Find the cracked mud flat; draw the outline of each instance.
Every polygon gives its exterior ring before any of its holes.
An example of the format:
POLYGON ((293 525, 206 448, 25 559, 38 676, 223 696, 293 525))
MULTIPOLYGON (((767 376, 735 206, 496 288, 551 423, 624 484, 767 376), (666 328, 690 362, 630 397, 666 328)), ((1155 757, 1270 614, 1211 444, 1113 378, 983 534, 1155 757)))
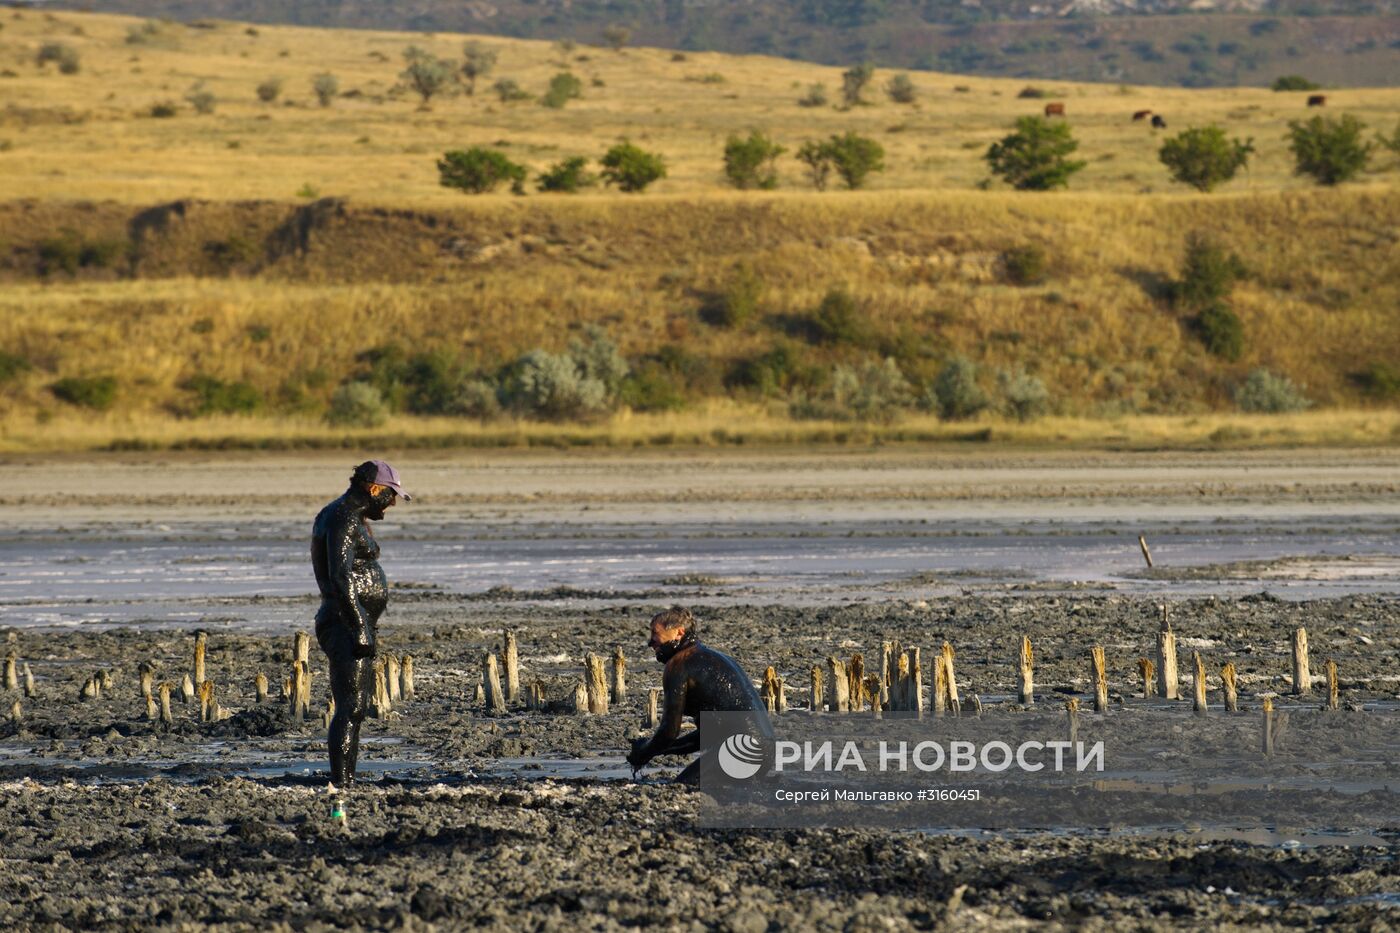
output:
MULTIPOLYGON (((175 631, 16 632, 12 646, 38 680, 21 728, 0 724, 0 927, 143 928, 191 923, 262 929, 271 926, 602 928, 645 924, 738 930, 934 928, 946 923, 1016 929, 1036 922, 1101 929, 1334 924, 1379 929, 1400 920, 1399 827, 1379 827, 1384 845, 1281 847, 1184 834, 1163 838, 1036 833, 987 836, 885 831, 720 831, 697 828, 698 795, 658 782, 668 771, 651 771, 636 785, 620 759, 661 668, 640 649, 652 604, 621 605, 590 612, 551 606, 489 607, 467 599, 402 593, 384 620, 384 649, 415 656, 417 696, 386 720, 367 720, 361 766, 368 780, 352 794, 345 828, 328 819, 320 723, 291 724, 280 705, 256 706, 252 680, 259 669, 278 684, 290 653, 291 637, 211 632, 207 663, 220 703, 236 712, 223 723, 199 724, 196 709, 178 704, 169 731, 145 720, 138 666, 154 660, 160 680, 177 681, 189 669, 193 638, 175 631), (496 648, 506 627, 518 632, 523 680, 542 679, 551 698, 570 690, 584 654, 623 646, 629 658, 629 696, 604 718, 519 712, 489 717, 474 701, 482 651, 496 648), (105 668, 114 684, 97 700, 79 701, 81 683, 105 668)), ((703 637, 738 657, 752 676, 771 663, 789 680, 793 706, 805 706, 806 670, 831 654, 878 656, 880 640, 894 636, 929 653, 946 638, 956 646, 961 687, 998 705, 1013 691, 1015 647, 1024 631, 1037 642, 1037 683, 1047 700, 1088 689, 1086 654, 1093 643, 1107 647, 1111 690, 1131 706, 1136 660, 1149 652, 1161 610, 1153 600, 1096 595, 955 598, 818 608, 737 605, 702 613, 703 637)), ((1298 603, 1255 598, 1178 602, 1171 613, 1183 655, 1199 649, 1212 667, 1234 660, 1246 708, 1286 685, 1290 633, 1306 624, 1316 670, 1328 656, 1340 664, 1343 703, 1363 707, 1392 703, 1399 688, 1400 604, 1376 596, 1298 603)), ((324 704, 324 662, 312 646, 313 695, 324 704)))

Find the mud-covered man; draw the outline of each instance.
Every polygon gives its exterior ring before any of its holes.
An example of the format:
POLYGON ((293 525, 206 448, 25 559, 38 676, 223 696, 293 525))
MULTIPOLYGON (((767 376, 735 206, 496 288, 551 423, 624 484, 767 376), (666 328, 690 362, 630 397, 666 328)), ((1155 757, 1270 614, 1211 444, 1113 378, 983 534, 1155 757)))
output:
MULTIPOLYGON (((745 731, 771 739, 773 734, 766 710, 751 680, 732 658, 701 643, 697 624, 692 614, 684 608, 675 607, 656 615, 651 621, 649 646, 665 667, 663 676, 664 708, 659 727, 653 736, 636 740, 626 761, 635 769, 640 769, 658 755, 696 754, 701 749, 700 716, 701 712, 733 712, 746 714, 742 719, 745 731), (681 737, 681 728, 686 715, 696 719, 697 729, 681 737)), ((702 759, 695 759, 676 777, 677 783, 698 784, 702 759)))
POLYGON ((329 753, 332 784, 341 789, 354 782, 361 724, 371 701, 374 680, 373 665, 377 647, 377 622, 388 604, 388 584, 378 560, 380 551, 367 523, 382 519, 398 498, 411 499, 402 487, 398 472, 384 460, 371 460, 356 466, 346 492, 323 508, 314 521, 311 548, 312 563, 322 601, 314 621, 317 639, 329 662, 329 679, 336 710, 329 728, 329 753))

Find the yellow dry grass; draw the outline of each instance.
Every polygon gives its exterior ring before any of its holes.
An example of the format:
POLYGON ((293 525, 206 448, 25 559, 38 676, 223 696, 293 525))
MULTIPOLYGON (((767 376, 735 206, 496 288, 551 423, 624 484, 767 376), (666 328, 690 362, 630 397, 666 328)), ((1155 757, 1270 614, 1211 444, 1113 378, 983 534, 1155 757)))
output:
MULTIPOLYGON (((839 99, 840 69, 767 57, 692 53, 677 62, 668 50, 580 48, 567 55, 546 42, 479 37, 479 42, 499 51, 499 64, 474 95, 443 98, 421 111, 413 94, 393 96, 405 49, 413 44, 458 62, 465 36, 259 26, 253 36, 240 24, 220 23, 210 29, 166 25, 149 44, 128 44, 127 34, 140 20, 109 15, 24 13, 0 31, 0 63, 14 75, 0 80, 0 135, 11 147, 0 154, 0 198, 114 199, 137 204, 182 197, 292 199, 302 189, 379 204, 441 207, 461 202, 462 195, 439 187, 434 159, 446 149, 495 144, 536 170, 570 154, 597 156, 622 136, 665 155, 671 175, 653 189, 656 194, 720 191, 723 140, 732 132, 762 127, 793 151, 803 140, 851 130, 874 136, 886 147, 889 170, 870 183, 875 190, 968 189, 988 174, 981 155, 1021 115, 1040 112, 1043 102, 1016 97, 1027 81, 913 72, 920 99, 914 106, 892 103, 880 88, 893 72, 879 71, 867 95, 871 106, 801 108, 796 102, 810 84, 822 82, 833 100, 839 99), (584 80, 584 98, 555 111, 530 101, 503 105, 488 87, 498 77, 508 77, 538 96, 552 75, 566 67, 584 80), (35 65, 36 52, 45 41, 62 41, 78 51, 83 67, 71 77, 35 65), (324 109, 315 104, 311 79, 324 71, 338 76, 341 90, 361 92, 324 109), (196 84, 217 97, 216 113, 198 116, 183 99, 196 84), (273 105, 258 101, 255 87, 270 76, 284 80, 284 95, 273 105), (150 107, 166 100, 180 105, 175 119, 151 119, 150 107), (47 122, 65 110, 84 119, 72 124, 47 122), (722 75, 723 83, 701 83, 708 75, 722 75)), ((1172 129, 1217 122, 1256 141, 1258 152, 1249 170, 1226 188, 1237 192, 1302 187, 1309 183, 1293 176, 1284 140, 1287 120, 1306 115, 1303 94, 1241 88, 1196 90, 1035 81, 1065 105, 1088 166, 1072 183, 1075 190, 1140 193, 1173 189, 1155 154, 1161 140, 1129 114, 1147 107, 1166 116, 1172 129)), ((1328 110, 1352 112, 1375 127, 1390 128, 1400 116, 1400 88, 1329 91, 1328 110)), ((789 155, 784 161, 784 189, 805 189, 800 167, 789 155)))

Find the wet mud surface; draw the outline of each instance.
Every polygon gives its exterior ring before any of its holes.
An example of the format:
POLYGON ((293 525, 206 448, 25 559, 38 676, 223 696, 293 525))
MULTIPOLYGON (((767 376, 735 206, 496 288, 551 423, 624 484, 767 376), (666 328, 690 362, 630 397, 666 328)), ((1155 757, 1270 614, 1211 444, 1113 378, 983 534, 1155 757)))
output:
MULTIPOLYGON (((278 697, 293 638, 210 628, 206 669, 229 719, 202 724, 196 704, 175 703, 170 726, 148 720, 138 681, 143 663, 156 666, 155 683, 178 682, 192 667, 193 637, 175 630, 15 631, 0 647, 31 667, 37 696, 5 690, 3 714, 18 699, 23 720, 0 722, 0 927, 144 928, 195 923, 252 929, 272 926, 607 928, 647 924, 743 930, 936 928, 946 924, 1012 929, 1039 922, 1098 929, 1314 925, 1381 928, 1400 920, 1399 827, 1377 827, 1380 844, 1296 846, 1215 840, 1200 832, 1150 838, 1074 832, 983 834, 865 830, 709 830, 698 827, 699 795, 663 782, 676 768, 647 770, 636 784, 622 760, 661 668, 642 648, 653 603, 618 604, 587 611, 565 605, 490 605, 460 597, 397 594, 382 624, 383 650, 414 656, 416 696, 365 727, 361 784, 350 794, 345 825, 330 819, 324 753, 325 662, 312 646, 313 719, 293 723, 278 697), (551 701, 571 695, 587 651, 607 657, 619 645, 628 657, 628 695, 604 717, 551 714, 518 707, 490 715, 476 699, 483 651, 499 650, 505 629, 517 632, 522 683, 540 682, 551 701), (98 698, 79 698, 85 681, 106 670, 110 684, 98 698), (272 681, 272 702, 256 704, 253 679, 261 671, 272 681)), ((1090 691, 1088 648, 1106 647, 1111 700, 1146 713, 1136 694, 1138 657, 1150 656, 1161 613, 1158 601, 1119 595, 1018 595, 807 607, 779 605, 717 607, 700 612, 703 639, 735 656, 755 679, 769 663, 786 678, 793 707, 807 706, 807 671, 833 654, 878 657, 882 640, 893 637, 930 655, 946 640, 955 645, 960 688, 1008 717, 1020 636, 1035 640, 1037 689, 1045 704, 1090 691)), ((1199 650, 1209 666, 1214 704, 1220 664, 1235 662, 1245 709, 1287 689, 1291 633, 1306 625, 1317 679, 1327 658, 1337 661, 1343 706, 1338 723, 1393 705, 1400 690, 1400 603, 1377 596, 1293 602, 1257 596, 1175 602, 1169 610, 1184 662, 1199 650)), ((1318 703, 1279 696, 1279 709, 1318 703)))

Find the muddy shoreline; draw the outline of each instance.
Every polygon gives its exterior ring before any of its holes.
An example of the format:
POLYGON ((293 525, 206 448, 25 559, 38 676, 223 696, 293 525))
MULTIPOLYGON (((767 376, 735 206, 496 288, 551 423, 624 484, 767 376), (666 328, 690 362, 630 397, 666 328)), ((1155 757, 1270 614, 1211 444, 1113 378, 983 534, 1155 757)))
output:
MULTIPOLYGON (((384 623, 384 650, 415 657, 417 696, 385 719, 367 721, 362 782, 343 830, 328 818, 320 722, 291 723, 281 703, 258 706, 252 692, 257 671, 279 684, 292 638, 213 631, 207 666, 229 720, 200 724, 197 707, 179 705, 170 728, 147 721, 138 686, 140 664, 155 663, 157 681, 177 681, 191 666, 192 637, 177 631, 17 632, 7 646, 32 668, 39 696, 25 700, 21 726, 0 724, 0 834, 7 842, 0 866, 0 922, 20 928, 131 928, 196 923, 258 929, 280 919, 294 926, 495 926, 532 929, 648 924, 750 930, 798 926, 836 929, 933 928, 948 922, 1010 929, 1041 921, 1070 926, 1185 928, 1224 924, 1277 927, 1324 922, 1352 926, 1393 922, 1400 888, 1399 844, 1293 847, 1207 840, 1188 833, 1159 839, 1066 834, 946 835, 875 830, 722 831, 697 828, 698 795, 663 783, 673 769, 649 770, 636 785, 619 761, 660 670, 640 647, 649 603, 581 610, 564 605, 489 606, 469 599, 397 599, 384 623), (523 680, 540 679, 551 698, 571 690, 584 654, 622 646, 629 659, 629 696, 605 717, 551 715, 517 709, 493 717, 474 700, 482 652, 498 647, 506 627, 518 633, 523 680), (100 699, 80 700, 81 684, 102 669, 113 683, 100 699), (551 770, 550 762, 576 762, 575 770, 551 770)), ((1013 693, 1015 647, 1024 631, 1037 644, 1037 682, 1047 704, 1089 691, 1087 649, 1105 645, 1113 703, 1133 706, 1137 657, 1147 654, 1160 617, 1158 602, 1117 596, 1022 596, 801 608, 778 605, 716 608, 701 614, 705 639, 735 654, 755 677, 770 663, 793 684, 792 704, 805 706, 805 671, 831 654, 877 654, 883 637, 930 649, 946 639, 956 646, 962 687, 997 708, 1013 693)), ((1324 657, 1338 660, 1343 702, 1356 710, 1393 703, 1399 690, 1400 604, 1378 596, 1296 603, 1258 597, 1178 602, 1171 609, 1182 650, 1239 666, 1242 704, 1257 710, 1261 696, 1285 691, 1291 631, 1307 625, 1319 678, 1324 657)), ((314 707, 324 704, 324 662, 312 648, 314 707)), ((1279 697, 1280 707, 1317 703, 1279 697)))

